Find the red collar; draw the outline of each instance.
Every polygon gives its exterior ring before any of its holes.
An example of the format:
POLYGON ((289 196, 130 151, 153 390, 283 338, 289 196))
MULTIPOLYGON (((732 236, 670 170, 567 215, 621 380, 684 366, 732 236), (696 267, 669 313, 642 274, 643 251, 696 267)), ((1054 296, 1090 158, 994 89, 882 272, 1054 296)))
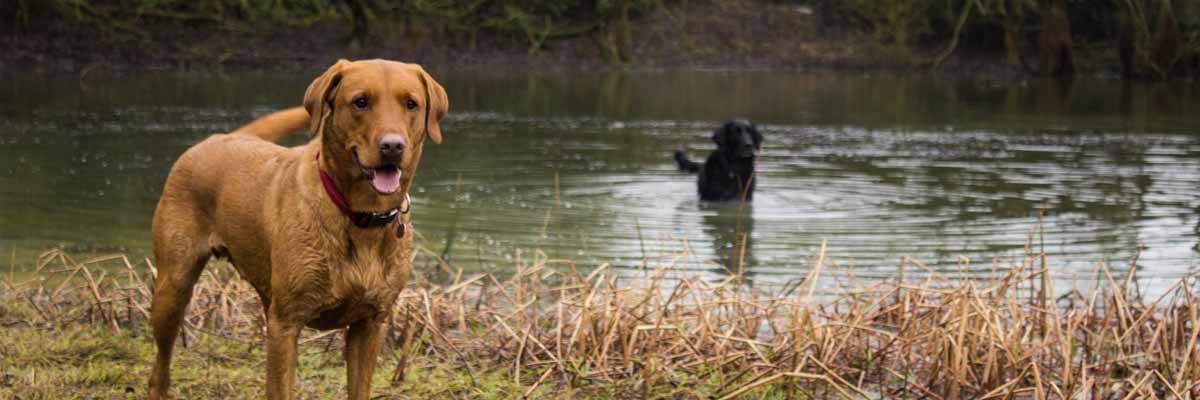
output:
POLYGON ((317 168, 325 192, 341 213, 349 218, 354 225, 360 228, 370 228, 383 226, 387 225, 399 215, 408 213, 409 209, 410 200, 406 192, 405 199, 404 208, 394 208, 381 212, 357 212, 352 210, 343 194, 338 191, 331 178, 326 172, 321 169, 319 164, 320 156, 319 151, 316 158, 318 162, 317 168))

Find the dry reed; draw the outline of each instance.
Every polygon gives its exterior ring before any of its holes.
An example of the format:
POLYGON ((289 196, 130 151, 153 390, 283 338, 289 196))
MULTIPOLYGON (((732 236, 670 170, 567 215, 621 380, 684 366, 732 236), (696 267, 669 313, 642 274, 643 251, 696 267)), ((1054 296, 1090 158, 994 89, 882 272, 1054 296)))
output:
MULTIPOLYGON (((432 358, 474 375, 482 371, 501 371, 529 392, 549 386, 568 394, 580 387, 621 382, 632 388, 624 397, 654 397, 657 389, 672 388, 682 394, 698 381, 707 383, 710 397, 724 399, 770 392, 788 398, 888 398, 906 396, 937 399, 1200 398, 1200 353, 1200 304, 1195 297, 1196 277, 1182 278, 1161 297, 1147 301, 1134 296, 1136 281, 1099 265, 1100 284, 1088 293, 1073 291, 1055 298, 1043 254, 1028 254, 990 277, 952 280, 930 271, 920 283, 907 282, 903 277, 849 290, 816 290, 827 260, 823 247, 813 258, 806 281, 770 292, 744 285, 736 275, 720 281, 708 281, 665 268, 618 274, 605 266, 580 272, 573 263, 541 256, 517 258, 512 275, 468 274, 436 261, 417 273, 395 308, 390 335, 393 381, 402 381, 414 357, 432 358)), ((9 276, 0 301, 28 303, 36 312, 26 325, 60 327, 83 323, 118 331, 144 331, 154 272, 149 259, 136 263, 121 255, 76 262, 59 250, 40 256, 35 275, 22 283, 9 276)), ((190 306, 183 341, 205 334, 245 342, 262 341, 264 322, 255 292, 225 263, 214 263, 204 272, 190 306)), ((341 331, 306 332, 301 342, 335 351, 341 331)), ((901 264, 925 268, 913 259, 901 264)))

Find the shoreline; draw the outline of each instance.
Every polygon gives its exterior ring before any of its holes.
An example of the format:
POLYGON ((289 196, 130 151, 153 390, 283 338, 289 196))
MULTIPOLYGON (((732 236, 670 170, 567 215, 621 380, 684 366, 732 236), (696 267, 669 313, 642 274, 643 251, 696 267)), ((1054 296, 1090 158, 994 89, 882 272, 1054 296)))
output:
MULTIPOLYGON (((502 35, 467 41, 450 34, 437 38, 431 32, 413 33, 410 26, 391 26, 381 18, 362 44, 348 44, 345 38, 352 31, 342 20, 316 22, 302 26, 273 24, 247 25, 243 22, 185 25, 173 20, 151 20, 138 27, 138 35, 122 35, 60 21, 42 21, 42 25, 0 33, 0 71, 88 74, 107 71, 116 75, 152 71, 305 71, 322 69, 338 59, 386 58, 421 64, 432 68, 489 69, 589 72, 661 70, 795 70, 908 73, 930 73, 951 76, 982 76, 1010 80, 1034 77, 1027 70, 1005 64, 1003 49, 958 49, 937 69, 926 66, 948 45, 937 39, 918 42, 902 57, 854 27, 841 27, 824 20, 810 9, 779 4, 702 2, 678 9, 657 9, 631 19, 628 61, 607 61, 604 49, 591 34, 546 39, 535 50, 518 38, 502 35)), ((1092 45, 1078 45, 1076 51, 1081 61, 1116 57, 1095 52, 1092 45)), ((1103 69, 1081 69, 1079 77, 1120 75, 1103 69)))
POLYGON ((94 71, 297 71, 326 67, 338 59, 386 58, 440 67, 597 71, 653 69, 812 69, 858 71, 928 71, 936 74, 990 76, 1008 79, 1041 76, 1115 77, 1152 81, 1196 81, 1200 76, 1199 5, 1181 5, 1157 21, 1141 20, 1145 32, 1135 30, 1128 20, 1142 18, 1119 4, 1099 0, 1061 1, 1054 6, 1070 18, 1042 17, 1056 14, 1019 5, 1011 16, 1004 2, 966 4, 887 1, 880 2, 727 0, 560 2, 441 4, 349 0, 333 2, 318 0, 259 4, 213 1, 176 3, 107 1, 95 2, 17 0, 17 7, 0 11, 0 59, 0 70, 90 73, 94 71), (1065 61, 1040 56, 1063 51, 1065 61))
MULTIPOLYGON (((468 54, 462 57, 443 54, 392 57, 390 49, 369 49, 341 52, 334 50, 308 56, 282 59, 270 57, 258 58, 251 57, 215 62, 151 57, 147 59, 123 60, 80 58, 64 58, 53 61, 39 60, 35 58, 56 58, 51 56, 10 55, 0 56, 0 73, 25 73, 44 76, 61 75, 85 76, 95 74, 122 76, 133 74, 170 72, 212 74, 251 72, 319 72, 340 58, 353 59, 388 58, 424 65, 427 69, 452 69, 464 71, 507 71, 522 70, 559 73, 590 72, 604 73, 623 72, 715 71, 720 72, 763 71, 839 73, 870 73, 936 75, 952 77, 978 77, 1005 80, 1034 79, 1039 77, 1021 70, 992 64, 992 56, 955 57, 943 67, 935 69, 917 65, 883 63, 864 58, 829 60, 810 59, 784 63, 753 62, 743 63, 683 63, 661 62, 610 64, 593 60, 565 60, 562 54, 542 54, 532 55, 499 51, 493 54, 468 54)), ((1110 71, 1098 71, 1088 74, 1079 74, 1079 78, 1119 80, 1121 76, 1110 71)), ((454 53, 453 48, 440 50, 454 53)))

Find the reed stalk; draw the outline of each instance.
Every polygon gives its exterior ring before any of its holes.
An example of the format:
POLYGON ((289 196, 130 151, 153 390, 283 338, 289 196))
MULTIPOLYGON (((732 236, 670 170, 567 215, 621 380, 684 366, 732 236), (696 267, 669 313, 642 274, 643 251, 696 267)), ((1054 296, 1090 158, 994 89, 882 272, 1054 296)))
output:
MULTIPOLYGON (((909 258, 900 259, 905 278, 842 286, 836 265, 823 246, 811 261, 808 275, 798 287, 775 289, 744 285, 736 278, 714 281, 662 266, 625 274, 607 267, 581 272, 568 260, 552 259, 539 252, 517 256, 512 275, 474 274, 451 269, 446 282, 434 283, 418 272, 393 309, 385 361, 393 363, 392 384, 402 384, 418 359, 465 370, 470 379, 501 373, 527 397, 539 393, 571 398, 590 387, 628 387, 627 397, 738 398, 889 398, 903 396, 934 398, 1023 398, 1046 399, 1197 398, 1200 394, 1200 303, 1196 297, 1197 276, 1184 277, 1152 301, 1141 300, 1136 279, 1121 279, 1103 263, 1097 266, 1098 285, 1087 294, 1074 289, 1057 297, 1048 275, 1052 268, 1039 246, 1028 246, 1023 259, 993 265, 993 275, 950 279, 909 258)), ((149 341, 146 328, 154 271, 149 259, 138 262, 120 254, 78 261, 56 249, 39 256, 36 273, 20 279, 10 272, 0 293, 0 306, 30 308, 28 314, 0 313, 0 333, 15 326, 105 330, 149 341)), ((257 294, 227 263, 213 263, 200 278, 185 323, 185 337, 260 344, 265 328, 257 294)), ((343 331, 305 331, 300 346, 337 350, 343 331)), ((428 269, 451 268, 434 261, 428 269)))

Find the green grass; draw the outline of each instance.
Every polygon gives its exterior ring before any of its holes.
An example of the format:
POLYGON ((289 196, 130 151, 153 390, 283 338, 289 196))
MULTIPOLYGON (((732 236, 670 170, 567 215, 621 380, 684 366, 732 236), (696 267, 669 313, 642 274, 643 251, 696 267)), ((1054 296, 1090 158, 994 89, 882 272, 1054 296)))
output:
MULTIPOLYGON (((155 352, 151 341, 143 332, 136 335, 118 334, 103 328, 80 326, 71 328, 49 330, 32 327, 9 327, 0 329, 0 398, 43 399, 96 399, 143 398, 148 374, 155 352)), ((201 335, 188 348, 179 347, 172 366, 173 390, 180 399, 257 399, 263 397, 265 356, 260 343, 248 343, 201 335)), ((473 384, 466 372, 444 365, 415 365, 405 383, 395 386, 388 383, 388 376, 396 364, 392 361, 382 363, 375 377, 374 394, 385 398, 412 399, 448 397, 487 398, 518 398, 524 389, 497 373, 477 374, 473 384)), ((345 397, 345 365, 337 346, 325 353, 325 343, 304 346, 298 365, 300 398, 336 399, 345 397)))
MULTIPOLYGON (((144 329, 116 332, 100 325, 80 324, 50 328, 26 324, 38 312, 26 304, 11 301, 0 304, 0 399, 143 399, 155 351, 150 337, 144 329)), ((261 340, 242 341, 198 333, 185 347, 178 345, 172 367, 172 389, 178 399, 260 399, 264 394, 265 355, 261 340)), ((527 372, 518 384, 504 368, 478 368, 474 371, 428 357, 412 359, 404 383, 394 385, 389 381, 397 360, 390 351, 382 355, 374 379, 373 398, 398 399, 460 398, 473 399, 502 399, 521 398, 544 369, 527 372)), ((571 386, 569 382, 544 382, 530 393, 530 398, 583 398, 606 399, 640 398, 646 392, 649 398, 701 399, 716 394, 719 384, 714 377, 702 380, 688 375, 655 381, 649 388, 643 388, 642 379, 622 379, 611 382, 571 386)), ((298 366, 300 399, 340 399, 345 397, 345 368, 339 340, 316 340, 302 346, 298 366)), ((745 398, 764 399, 785 398, 783 390, 766 390, 745 398)))

